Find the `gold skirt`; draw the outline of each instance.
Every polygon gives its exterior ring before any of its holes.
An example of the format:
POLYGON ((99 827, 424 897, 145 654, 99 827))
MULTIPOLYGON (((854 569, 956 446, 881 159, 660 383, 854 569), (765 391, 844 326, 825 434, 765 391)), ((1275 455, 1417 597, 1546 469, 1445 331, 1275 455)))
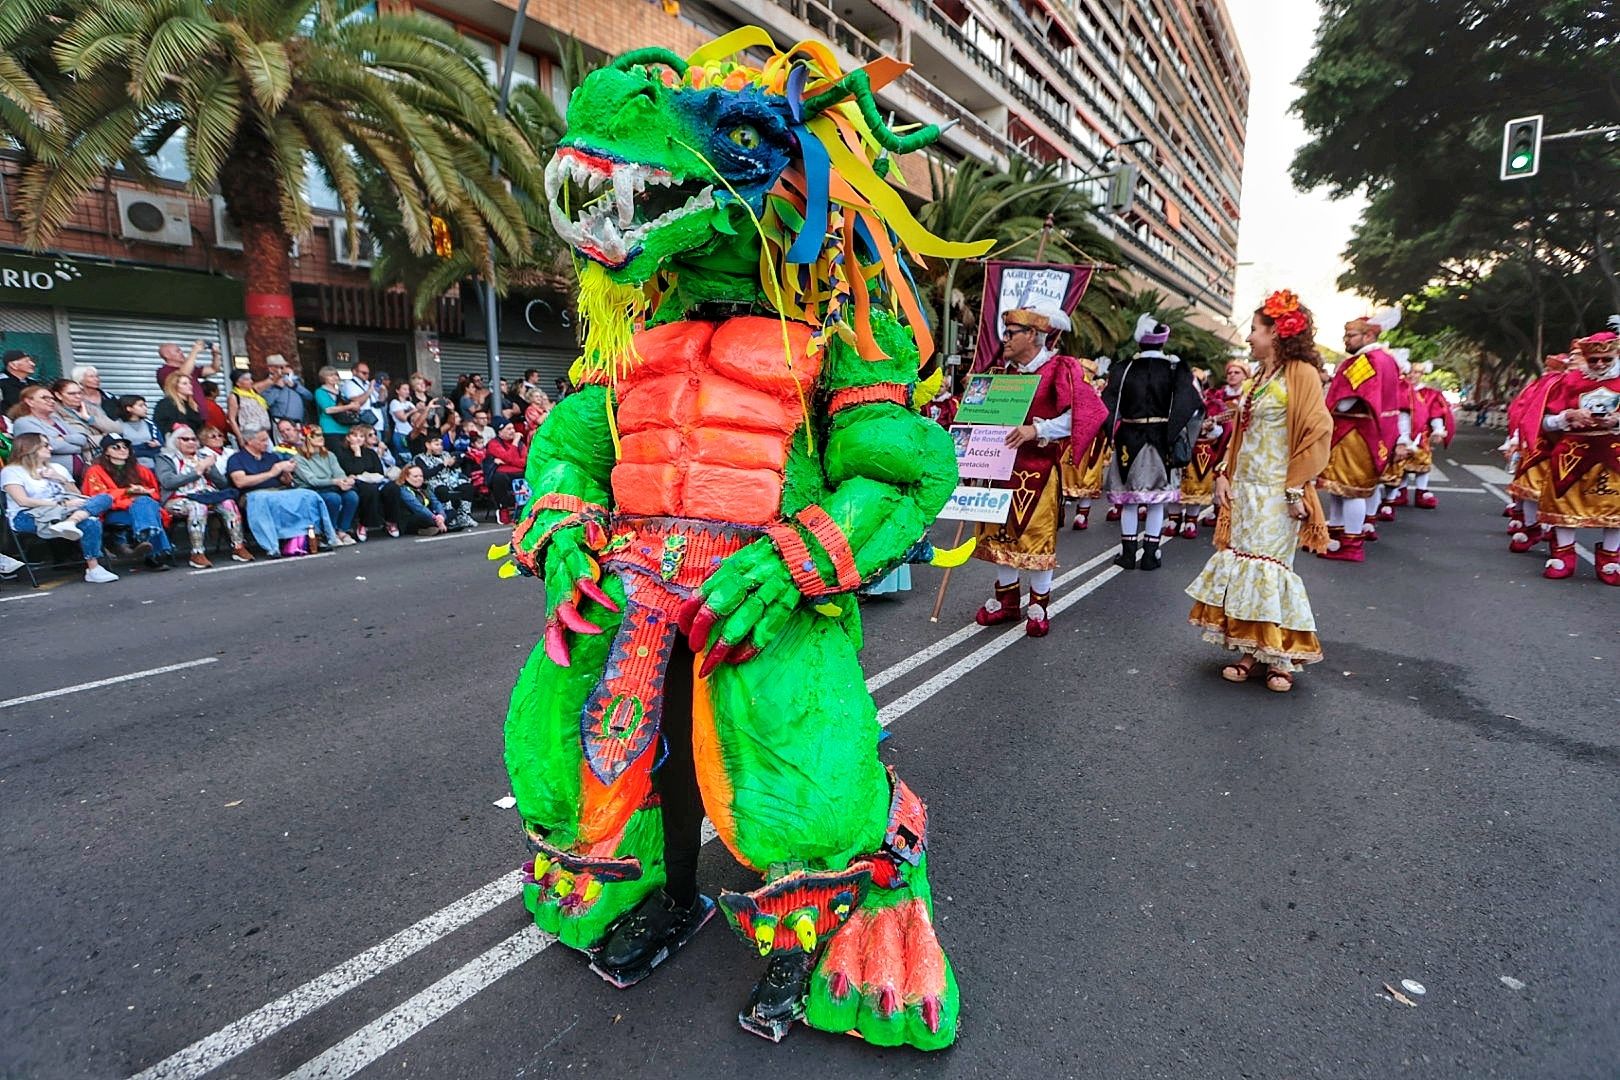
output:
POLYGON ((1553 455, 1532 467, 1526 477, 1526 485, 1538 492, 1538 519, 1542 525, 1572 528, 1620 528, 1620 474, 1603 464, 1593 464, 1561 494, 1556 491, 1555 472, 1558 455, 1556 449, 1553 455))
POLYGON ((973 558, 1022 570, 1056 569, 1056 555, 1060 491, 1062 484, 1059 468, 1053 468, 1047 473, 1045 485, 1034 496, 1036 503, 1025 529, 1015 536, 1011 524, 980 523, 976 529, 977 545, 973 553, 973 558))
POLYGON ((1254 656, 1263 664, 1274 664, 1279 660, 1286 660, 1296 666, 1318 662, 1324 658, 1316 632, 1284 628, 1272 623, 1242 620, 1230 617, 1219 607, 1199 601, 1194 603, 1188 621, 1204 630, 1204 640, 1254 656))
POLYGON ((1073 465, 1067 454, 1062 463, 1062 495, 1068 499, 1099 499, 1102 495, 1104 474, 1112 451, 1110 446, 1105 445, 1095 445, 1078 466, 1073 465))
POLYGON ((1332 446, 1328 464, 1321 475, 1319 486, 1322 491, 1343 498, 1364 498, 1370 496, 1379 484, 1381 477, 1367 444, 1359 431, 1351 430, 1332 446))

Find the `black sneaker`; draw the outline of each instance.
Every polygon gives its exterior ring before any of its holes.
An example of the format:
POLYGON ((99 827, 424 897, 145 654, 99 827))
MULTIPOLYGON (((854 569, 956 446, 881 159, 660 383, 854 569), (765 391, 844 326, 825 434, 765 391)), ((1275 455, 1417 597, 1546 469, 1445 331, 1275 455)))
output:
POLYGON ((1144 540, 1141 546, 1141 558, 1137 569, 1144 571, 1152 571, 1158 569, 1161 564, 1160 547, 1158 539, 1144 540))
POLYGON ((780 1042, 786 1035, 794 1022, 803 1016, 810 977, 816 962, 814 953, 792 952, 773 955, 764 973, 751 992, 746 1008, 739 1015, 739 1024, 746 1030, 774 1042, 780 1042))
POLYGON ((713 902, 700 894, 689 907, 680 906, 661 889, 649 896, 633 911, 616 924, 606 940, 592 955, 592 966, 609 981, 623 988, 640 981, 694 935, 714 912, 713 902))
POLYGON ((169 564, 162 556, 150 555, 144 559, 143 564, 145 569, 151 572, 163 572, 171 569, 169 564))

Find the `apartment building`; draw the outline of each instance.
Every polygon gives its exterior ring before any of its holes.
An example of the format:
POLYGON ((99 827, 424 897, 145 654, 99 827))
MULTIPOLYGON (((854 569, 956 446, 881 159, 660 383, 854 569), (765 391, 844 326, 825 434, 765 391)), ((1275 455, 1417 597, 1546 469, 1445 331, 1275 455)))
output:
MULTIPOLYGON (((1126 253, 1132 281, 1193 305, 1199 322, 1226 330, 1232 297, 1249 80, 1222 0, 681 0, 529 0, 519 49, 512 59, 515 80, 539 83, 563 103, 566 91, 556 57, 564 34, 608 55, 650 43, 684 53, 745 22, 764 25, 784 44, 810 36, 830 41, 850 68, 885 53, 911 62, 913 69, 880 92, 881 104, 904 121, 955 123, 937 149, 947 157, 1004 163, 1015 154, 1057 163, 1064 174, 1102 196, 1101 180, 1083 181, 1122 160, 1141 168, 1133 203, 1125 214, 1098 217, 1126 253)), ((42 359, 44 374, 93 362, 111 391, 153 393, 156 346, 165 341, 216 340, 243 365, 239 242, 218 200, 186 194, 183 156, 176 151, 156 162, 168 187, 148 192, 111 175, 82 204, 49 253, 23 251, 14 206, 19 162, 0 152, 0 348, 25 347, 42 359)), ((420 366, 447 382, 460 373, 485 370, 484 321, 475 290, 445 298, 425 321, 413 318, 404 293, 377 289, 369 278, 370 238, 348 229, 331 194, 312 175, 311 191, 322 214, 294 250, 293 288, 302 366, 307 376, 343 355, 397 374, 420 366)), ((564 372, 576 349, 567 295, 508 298, 499 311, 503 373, 539 367, 547 381, 564 372)), ((447 21, 480 49, 493 81, 503 63, 518 0, 381 0, 385 10, 410 10, 447 21)), ((927 172, 914 164, 907 174, 912 190, 927 193, 927 172)))

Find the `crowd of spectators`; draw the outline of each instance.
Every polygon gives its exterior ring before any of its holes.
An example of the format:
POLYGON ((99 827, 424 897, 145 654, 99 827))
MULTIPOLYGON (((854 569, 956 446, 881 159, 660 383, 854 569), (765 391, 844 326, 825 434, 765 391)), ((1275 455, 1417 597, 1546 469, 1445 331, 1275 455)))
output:
POLYGON ((483 503, 505 524, 527 497, 524 475, 528 440, 553 403, 533 369, 515 386, 501 379, 499 413, 491 414, 492 395, 481 375, 463 376, 448 394, 434 394, 432 381, 419 372, 396 381, 362 361, 322 367, 312 391, 282 355, 269 356, 262 378, 250 370, 223 371, 218 350, 198 340, 188 351, 173 343, 160 347, 155 396, 105 394, 95 367, 83 366, 48 385, 35 380, 35 358, 16 350, 5 353, 0 385, 0 480, 8 532, 0 546, 0 577, 15 576, 29 539, 76 542, 92 584, 119 580, 103 563, 110 557, 154 573, 182 563, 197 570, 213 566, 211 554, 238 562, 301 556, 382 537, 446 533, 475 527, 474 508, 483 503), (214 378, 230 379, 222 406, 214 378), (208 538, 211 520, 221 534, 211 549, 208 538))

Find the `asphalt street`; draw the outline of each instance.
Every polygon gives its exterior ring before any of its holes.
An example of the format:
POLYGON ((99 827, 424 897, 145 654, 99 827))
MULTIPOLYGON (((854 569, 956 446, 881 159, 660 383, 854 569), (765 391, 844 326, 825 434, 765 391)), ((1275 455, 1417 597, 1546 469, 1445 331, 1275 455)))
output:
MULTIPOLYGON (((938 625, 927 618, 939 571, 919 567, 912 594, 868 602, 865 664, 892 735, 881 753, 930 804, 936 916, 963 988, 962 1039, 935 1057, 799 1028, 778 1047, 740 1031, 734 1020, 760 962, 718 920, 646 984, 620 993, 527 926, 513 873, 525 857, 500 758, 505 699, 544 614, 536 584, 497 579, 482 536, 374 543, 311 559, 30 591, 0 583, 0 912, 0 1074, 9 1077, 828 1077, 1485 1077, 1613 1080, 1620 1069, 1620 595, 1596 582, 1588 560, 1572 582, 1541 581, 1541 558, 1507 553, 1491 439, 1469 430, 1440 460, 1439 511, 1405 510, 1359 567, 1300 558, 1328 656, 1286 696, 1220 681, 1221 654, 1187 626, 1184 588, 1204 562, 1207 540, 1169 544, 1161 573, 1118 572, 1109 525, 1062 537, 1063 580, 1051 637, 967 629, 992 575, 978 562, 957 573, 938 625)), ((700 868, 706 885, 750 888, 751 877, 711 843, 700 868)))

